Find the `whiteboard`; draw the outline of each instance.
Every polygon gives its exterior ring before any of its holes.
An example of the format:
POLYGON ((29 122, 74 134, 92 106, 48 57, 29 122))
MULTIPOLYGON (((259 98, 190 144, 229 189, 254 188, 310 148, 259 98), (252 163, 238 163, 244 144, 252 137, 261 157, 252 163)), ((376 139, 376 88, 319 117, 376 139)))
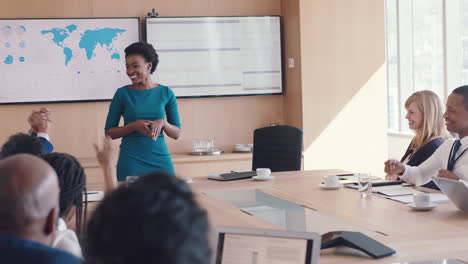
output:
POLYGON ((140 25, 139 18, 101 18, 67 19, 0 19, 0 79, 2 83, 0 90, 0 104, 42 102, 111 100, 116 89, 130 83, 126 75, 124 49, 132 43, 140 40, 140 25))
POLYGON ((253 16, 249 17, 159 17, 146 19, 147 41, 155 46, 161 62, 152 77, 154 81, 172 88, 177 97, 227 96, 238 95, 279 94, 283 93, 281 30, 280 16, 253 16))

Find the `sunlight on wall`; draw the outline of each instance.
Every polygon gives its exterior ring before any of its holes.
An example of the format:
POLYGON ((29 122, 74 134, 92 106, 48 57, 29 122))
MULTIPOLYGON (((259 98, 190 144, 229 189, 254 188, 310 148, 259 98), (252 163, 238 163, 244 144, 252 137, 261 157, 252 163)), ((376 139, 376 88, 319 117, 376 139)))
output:
MULTIPOLYGON (((364 173, 371 172, 377 176, 384 176, 383 169, 383 163, 388 155, 387 140, 387 131, 386 91, 385 82, 386 74, 385 65, 382 65, 348 102, 321 133, 318 137, 309 141, 305 140, 305 148, 304 170, 321 169, 341 169, 364 173)), ((307 131, 314 130, 314 126, 313 122, 307 122, 308 116, 320 114, 316 111, 310 111, 312 107, 308 107, 309 111, 304 107, 304 132, 307 136, 307 131)))

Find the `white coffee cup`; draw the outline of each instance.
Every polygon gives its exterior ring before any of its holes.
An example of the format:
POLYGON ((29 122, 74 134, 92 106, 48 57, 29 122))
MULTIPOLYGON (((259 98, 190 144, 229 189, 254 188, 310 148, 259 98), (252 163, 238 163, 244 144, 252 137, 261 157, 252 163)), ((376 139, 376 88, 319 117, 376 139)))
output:
POLYGON ((339 185, 339 180, 337 175, 328 175, 323 177, 324 183, 325 186, 330 187, 334 187, 339 185))
POLYGON ((266 178, 270 177, 271 173, 271 170, 268 168, 257 168, 256 171, 257 177, 262 178, 266 178))
POLYGON ((413 198, 415 206, 420 207, 424 207, 429 206, 431 202, 431 198, 429 194, 425 193, 417 193, 413 195, 413 198))

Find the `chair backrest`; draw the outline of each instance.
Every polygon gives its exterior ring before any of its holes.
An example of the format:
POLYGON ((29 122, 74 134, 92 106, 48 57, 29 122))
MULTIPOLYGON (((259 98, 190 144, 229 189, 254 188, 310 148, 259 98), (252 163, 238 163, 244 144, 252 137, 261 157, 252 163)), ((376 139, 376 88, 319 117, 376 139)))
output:
POLYGON ((254 131, 254 138, 252 170, 256 170, 258 168, 270 168, 271 172, 280 171, 296 171, 301 169, 303 132, 298 128, 290 126, 268 126, 270 127, 259 128, 254 131))

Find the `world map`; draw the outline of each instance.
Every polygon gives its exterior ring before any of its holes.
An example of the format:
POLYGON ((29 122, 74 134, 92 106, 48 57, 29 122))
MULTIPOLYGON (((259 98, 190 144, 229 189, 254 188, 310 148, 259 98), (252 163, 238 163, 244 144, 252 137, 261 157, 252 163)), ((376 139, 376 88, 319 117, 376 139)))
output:
POLYGON ((87 59, 92 60, 96 55, 95 51, 98 45, 106 49, 109 53, 109 58, 112 59, 120 60, 121 57, 119 51, 114 47, 113 42, 122 34, 127 31, 125 29, 113 28, 105 27, 107 28, 92 29, 88 29, 80 33, 77 25, 71 24, 63 28, 54 28, 41 30, 41 34, 44 36, 52 36, 51 41, 57 46, 61 48, 64 55, 64 63, 67 67, 69 64, 76 55, 80 53, 80 49, 84 50, 87 59), (79 34, 79 42, 77 43, 66 41, 75 34, 79 34))

